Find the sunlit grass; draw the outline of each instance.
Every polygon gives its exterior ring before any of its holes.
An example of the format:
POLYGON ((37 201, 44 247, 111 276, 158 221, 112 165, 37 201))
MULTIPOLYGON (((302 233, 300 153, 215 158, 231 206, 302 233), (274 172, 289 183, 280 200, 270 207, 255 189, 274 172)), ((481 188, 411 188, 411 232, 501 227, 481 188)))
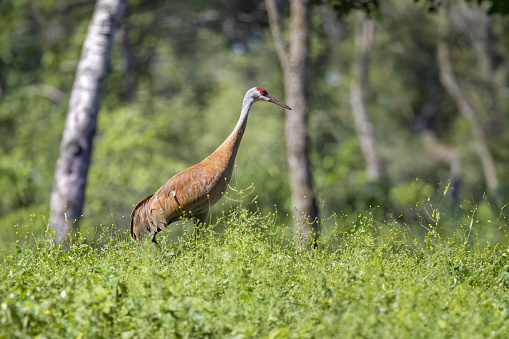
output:
POLYGON ((425 234, 415 233, 409 226, 390 220, 377 220, 375 212, 358 213, 355 217, 336 215, 334 225, 323 230, 318 249, 300 261, 292 241, 290 227, 281 225, 276 211, 264 214, 247 210, 241 200, 195 239, 192 227, 186 226, 183 231, 173 226, 160 234, 161 253, 146 238, 141 245, 129 238, 128 224, 103 226, 91 240, 78 233, 67 252, 50 247, 42 235, 30 235, 4 251, 0 274, 0 337, 160 338, 177 337, 251 337, 255 338, 376 337, 446 338, 455 337, 507 337, 509 329, 509 251, 505 237, 493 242, 474 236, 481 228, 475 215, 470 215, 472 227, 449 236, 442 235, 439 221, 435 231, 424 228, 425 234))

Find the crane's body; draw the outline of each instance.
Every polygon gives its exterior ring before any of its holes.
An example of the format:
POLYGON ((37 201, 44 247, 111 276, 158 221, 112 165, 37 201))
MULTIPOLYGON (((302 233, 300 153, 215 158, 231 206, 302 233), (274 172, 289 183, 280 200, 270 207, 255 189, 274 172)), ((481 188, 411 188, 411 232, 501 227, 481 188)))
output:
POLYGON ((171 178, 153 194, 141 200, 134 208, 131 214, 131 236, 140 242, 148 231, 152 237, 152 241, 158 246, 155 238, 158 232, 165 229, 168 225, 182 218, 193 219, 197 227, 205 223, 210 208, 222 197, 226 190, 232 174, 235 160, 239 146, 247 124, 247 119, 251 105, 257 101, 268 101, 290 110, 292 109, 271 96, 262 87, 255 87, 248 90, 244 98, 241 114, 238 122, 233 131, 225 141, 210 155, 199 163, 177 174, 171 178))

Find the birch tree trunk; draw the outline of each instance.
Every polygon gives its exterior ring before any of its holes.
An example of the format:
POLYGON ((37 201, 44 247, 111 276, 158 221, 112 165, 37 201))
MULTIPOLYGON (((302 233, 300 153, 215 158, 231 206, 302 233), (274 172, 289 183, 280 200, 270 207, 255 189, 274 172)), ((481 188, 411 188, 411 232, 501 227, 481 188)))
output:
POLYGON ((266 0, 269 22, 279 60, 283 71, 285 91, 285 101, 293 110, 286 113, 286 135, 287 153, 289 166, 292 197, 292 203, 294 207, 293 214, 297 221, 293 229, 298 236, 297 245, 301 248, 309 249, 317 247, 318 231, 318 210, 312 183, 312 177, 308 155, 309 141, 306 112, 307 108, 307 88, 306 73, 309 45, 309 0, 290 0, 290 40, 288 49, 285 45, 276 0, 266 0))
POLYGON ((116 29, 123 15, 127 0, 98 0, 88 30, 83 46, 80 60, 71 94, 66 123, 61 142, 59 158, 57 162, 50 204, 51 209, 48 230, 53 244, 58 245, 65 243, 69 240, 70 233, 78 228, 78 220, 82 214, 87 176, 92 150, 92 143, 96 128, 97 115, 100 107, 101 98, 108 71, 111 50, 116 29))
POLYGON ((380 175, 380 165, 376 147, 376 140, 374 134, 374 130, 368 116, 365 99, 368 83, 369 56, 374 37, 375 27, 374 22, 368 18, 364 12, 357 12, 357 21, 355 33, 356 53, 356 59, 354 68, 354 72, 351 83, 350 92, 351 103, 356 132, 359 139, 361 149, 366 165, 366 170, 367 176, 370 181, 375 181, 379 179, 380 175))
POLYGON ((474 136, 477 142, 479 159, 480 158, 487 188, 490 193, 495 193, 499 183, 495 164, 489 147, 488 142, 483 126, 480 115, 468 99, 453 71, 450 57, 448 37, 449 35, 449 25, 448 12, 445 7, 444 10, 440 15, 439 22, 439 38, 437 46, 437 50, 440 78, 441 83, 455 101, 462 115, 470 122, 474 136))

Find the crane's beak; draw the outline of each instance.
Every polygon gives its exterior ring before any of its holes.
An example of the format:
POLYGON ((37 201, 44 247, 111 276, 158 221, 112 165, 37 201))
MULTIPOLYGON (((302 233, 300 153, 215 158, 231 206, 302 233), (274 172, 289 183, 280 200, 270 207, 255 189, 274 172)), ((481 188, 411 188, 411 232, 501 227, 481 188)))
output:
POLYGON ((268 94, 263 97, 267 99, 266 100, 270 102, 280 106, 288 110, 293 110, 289 106, 281 102, 275 98, 273 97, 269 94, 268 94))

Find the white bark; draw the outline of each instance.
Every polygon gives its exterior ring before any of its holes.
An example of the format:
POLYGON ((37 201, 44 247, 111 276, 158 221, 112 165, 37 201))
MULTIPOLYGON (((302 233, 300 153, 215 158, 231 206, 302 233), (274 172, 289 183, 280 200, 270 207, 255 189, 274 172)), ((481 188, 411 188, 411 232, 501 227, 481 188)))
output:
POLYGON ((374 38, 375 26, 373 21, 368 18, 364 12, 357 12, 357 23, 355 35, 357 54, 351 85, 350 97, 356 132, 359 139, 361 150, 365 160, 367 176, 369 180, 377 180, 380 176, 380 165, 376 147, 376 141, 373 126, 369 119, 365 99, 368 83, 369 54, 374 38))
POLYGON ((98 0, 93 15, 83 46, 81 57, 71 95, 67 117, 60 148, 60 156, 57 162, 50 204, 51 209, 48 230, 54 230, 55 234, 53 240, 54 244, 59 245, 69 239, 70 232, 78 228, 78 220, 82 214, 87 175, 91 156, 93 138, 95 134, 97 117, 105 81, 107 76, 112 45, 115 32, 124 12, 126 0, 98 0))

